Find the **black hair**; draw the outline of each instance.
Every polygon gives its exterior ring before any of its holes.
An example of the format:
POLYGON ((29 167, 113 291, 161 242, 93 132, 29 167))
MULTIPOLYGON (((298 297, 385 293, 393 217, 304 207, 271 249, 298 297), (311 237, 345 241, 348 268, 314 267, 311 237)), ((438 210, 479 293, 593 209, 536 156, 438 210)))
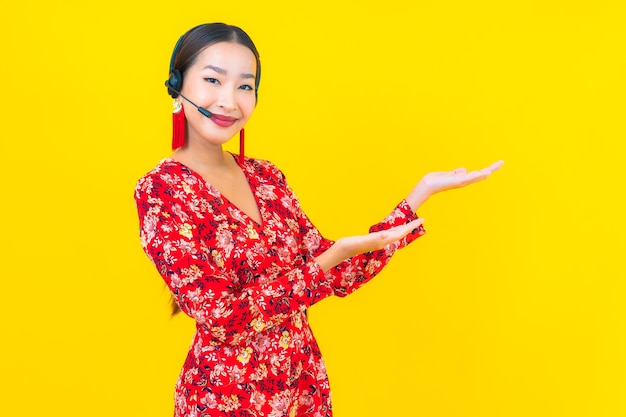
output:
POLYGON ((211 23, 199 25, 186 32, 179 40, 174 50, 170 64, 170 78, 175 69, 180 73, 179 88, 182 87, 182 81, 188 68, 193 65, 200 52, 209 46, 221 42, 233 42, 244 46, 251 50, 255 57, 256 61, 255 92, 258 100, 258 89, 260 81, 261 71, 260 57, 255 45, 249 35, 239 27, 222 23, 211 23))

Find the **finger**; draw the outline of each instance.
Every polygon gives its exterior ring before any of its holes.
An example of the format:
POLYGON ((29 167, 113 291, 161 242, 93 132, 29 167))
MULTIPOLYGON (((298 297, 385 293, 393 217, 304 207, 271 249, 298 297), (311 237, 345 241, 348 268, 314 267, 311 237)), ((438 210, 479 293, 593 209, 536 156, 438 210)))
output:
POLYGON ((424 220, 423 218, 419 218, 419 219, 414 220, 407 224, 402 227, 402 232, 398 238, 394 240, 397 240, 406 236, 415 230, 419 228, 423 224, 424 220))
POLYGON ((474 171, 468 173, 463 177, 463 181, 460 184, 460 186, 464 186, 478 182, 484 180, 490 176, 491 172, 485 168, 485 169, 474 171))
POLYGON ((483 169, 470 172, 466 176, 469 185, 469 183, 477 182, 485 179, 491 175, 492 173, 501 168, 504 162, 500 160, 483 169))
POLYGON ((486 178, 496 171, 500 169, 504 162, 502 161, 498 161, 481 170, 482 174, 486 177, 483 178, 486 178))
POLYGON ((423 224, 424 220, 423 218, 418 218, 404 225, 398 226, 398 228, 407 229, 410 231, 415 229, 416 228, 417 228, 423 224))
POLYGON ((398 240, 404 237, 410 233, 414 230, 418 228, 423 224, 424 220, 423 218, 419 218, 410 222, 406 224, 394 227, 385 231, 381 231, 381 236, 379 237, 387 242, 385 243, 390 243, 398 240))
POLYGON ((490 165, 490 166, 485 169, 487 169, 491 172, 493 172, 501 168, 504 163, 504 161, 503 160, 499 160, 490 165))
POLYGON ((412 230, 419 227, 420 226, 424 223, 424 218, 419 218, 415 220, 414 220, 407 224, 411 229, 412 230))

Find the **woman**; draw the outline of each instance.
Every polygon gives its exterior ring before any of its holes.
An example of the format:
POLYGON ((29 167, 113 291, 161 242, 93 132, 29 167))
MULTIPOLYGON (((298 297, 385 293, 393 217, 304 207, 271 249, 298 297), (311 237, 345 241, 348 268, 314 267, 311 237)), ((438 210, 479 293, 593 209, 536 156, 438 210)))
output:
POLYGON ((197 330, 176 387, 175 416, 332 416, 328 379, 323 361, 307 320, 306 308, 331 295, 346 296, 371 279, 386 265, 393 253, 423 234, 422 221, 414 213, 432 194, 482 180, 501 166, 499 162, 479 171, 467 172, 463 169, 426 175, 383 221, 371 228, 369 234, 342 238, 334 242, 322 237, 301 209, 296 197, 277 168, 267 161, 236 156, 222 150, 222 145, 243 129, 256 106, 260 72, 259 54, 250 38, 240 28, 218 23, 197 26, 183 35, 174 49, 167 86, 175 100, 174 131, 174 153, 139 180, 135 192, 140 224, 141 244, 168 286, 178 307, 196 321, 197 330))

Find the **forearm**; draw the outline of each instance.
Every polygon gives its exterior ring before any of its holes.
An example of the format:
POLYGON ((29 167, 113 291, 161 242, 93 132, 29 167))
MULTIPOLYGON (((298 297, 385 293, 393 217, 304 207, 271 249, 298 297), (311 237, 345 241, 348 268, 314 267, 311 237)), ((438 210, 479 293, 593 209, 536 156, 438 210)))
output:
POLYGON ((421 201, 426 199, 422 191, 412 193, 414 207, 408 200, 403 201, 381 222, 371 227, 368 235, 347 237, 339 239, 331 245, 324 248, 322 252, 317 252, 318 256, 315 259, 324 272, 328 272, 332 268, 357 255, 382 249, 388 244, 397 242, 396 248, 401 248, 425 232, 421 224, 422 220, 418 219, 413 208, 421 201))
POLYGON ((342 239, 340 239, 336 242, 325 251, 315 258, 316 261, 320 267, 325 273, 351 256, 348 250, 343 243, 342 239))
POLYGON ((431 193, 427 189, 425 185, 420 181, 413 189, 406 198, 407 202, 413 211, 416 212, 426 200, 430 197, 431 193))

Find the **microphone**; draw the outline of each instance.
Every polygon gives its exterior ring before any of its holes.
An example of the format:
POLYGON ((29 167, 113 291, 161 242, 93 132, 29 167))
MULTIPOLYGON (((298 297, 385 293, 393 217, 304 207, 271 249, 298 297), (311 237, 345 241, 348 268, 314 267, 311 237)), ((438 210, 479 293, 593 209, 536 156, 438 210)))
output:
MULTIPOLYGON (((176 89, 172 87, 168 79, 165 83, 166 87, 176 93, 193 106, 203 115, 208 118, 211 118, 212 114, 211 112, 204 108, 199 106, 186 97, 182 94, 176 89)), ((244 153, 244 129, 242 128, 239 133, 240 141, 240 151, 238 161, 239 159, 239 164, 243 167, 245 162, 244 153)))
POLYGON ((169 81, 166 81, 165 84, 167 87, 179 95, 193 106, 203 115, 208 118, 211 118, 212 114, 211 112, 204 108, 199 106, 186 97, 181 93, 170 85, 169 81))

